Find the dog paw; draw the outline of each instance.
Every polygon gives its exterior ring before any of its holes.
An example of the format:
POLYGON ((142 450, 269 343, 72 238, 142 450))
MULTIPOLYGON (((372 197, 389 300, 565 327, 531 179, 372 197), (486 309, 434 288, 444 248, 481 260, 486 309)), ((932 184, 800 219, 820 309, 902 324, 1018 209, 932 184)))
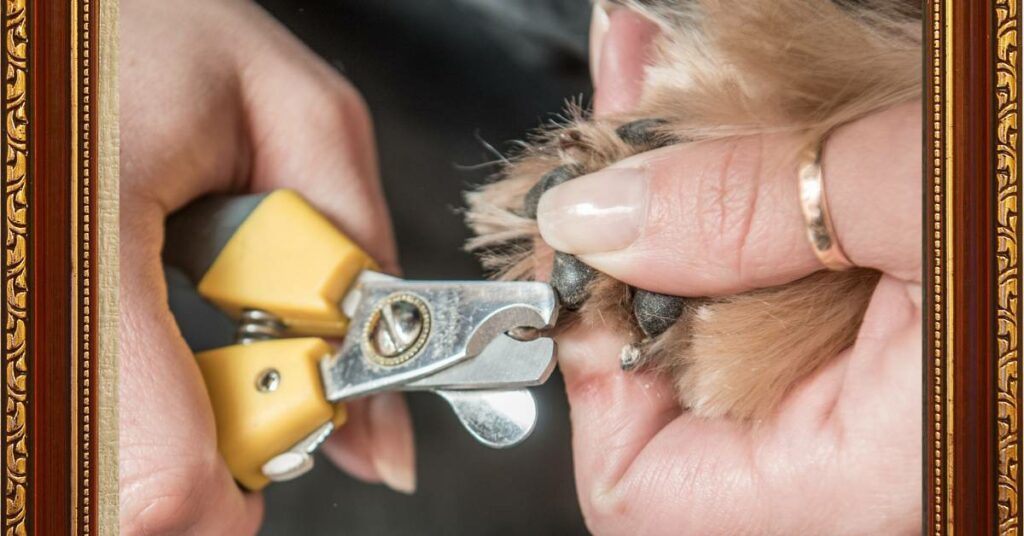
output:
POLYGON ((593 119, 577 106, 570 106, 563 123, 534 134, 503 170, 499 179, 467 194, 467 222, 477 235, 467 245, 499 279, 548 278, 560 297, 568 321, 625 331, 634 342, 618 356, 624 367, 667 375, 674 383, 681 405, 700 415, 753 419, 768 416, 794 385, 852 343, 879 275, 873 271, 819 272, 781 286, 715 298, 670 296, 633 288, 591 268, 571 254, 553 251, 540 237, 536 222, 538 201, 547 190, 640 153, 668 146, 781 130, 819 134, 871 111, 920 96, 919 14, 900 0, 877 0, 857 5, 826 0, 704 0, 695 2, 649 2, 634 6, 657 20, 664 31, 656 40, 641 102, 633 114, 593 119), (746 28, 773 28, 754 41, 746 28))

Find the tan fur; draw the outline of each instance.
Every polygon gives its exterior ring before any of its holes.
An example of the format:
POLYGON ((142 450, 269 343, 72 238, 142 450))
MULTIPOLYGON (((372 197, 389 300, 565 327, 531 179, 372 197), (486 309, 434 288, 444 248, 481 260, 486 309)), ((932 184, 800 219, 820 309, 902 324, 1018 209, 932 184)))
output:
MULTIPOLYGON (((478 235, 467 247, 480 253, 485 266, 503 279, 529 279, 549 268, 552 251, 540 241, 535 221, 519 215, 525 193, 544 173, 562 163, 574 163, 591 173, 637 152, 618 138, 613 129, 626 122, 646 117, 668 120, 664 130, 681 140, 691 141, 784 131, 819 137, 839 125, 885 107, 920 97, 920 6, 904 0, 837 2, 830 0, 742 0, 630 1, 623 3, 648 15, 662 27, 640 107, 629 116, 591 119, 577 106, 570 106, 565 121, 536 134, 504 170, 499 180, 468 194, 468 223, 478 235)), ((878 277, 874 271, 860 269, 847 272, 821 272, 785 285, 724 298, 691 300, 679 321, 661 336, 643 342, 632 317, 628 287, 603 275, 591 284, 591 296, 577 315, 582 321, 613 326, 630 333, 640 346, 644 366, 672 376, 682 404, 701 415, 758 418, 767 415, 794 384, 851 343, 878 277)))

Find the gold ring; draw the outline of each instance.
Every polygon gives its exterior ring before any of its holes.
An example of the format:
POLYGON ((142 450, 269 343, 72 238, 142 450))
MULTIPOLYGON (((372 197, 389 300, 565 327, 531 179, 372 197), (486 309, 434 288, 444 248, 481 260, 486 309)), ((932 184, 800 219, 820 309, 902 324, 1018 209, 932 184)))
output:
POLYGON ((843 251, 837 239, 829 210, 821 166, 821 140, 816 140, 808 145, 800 155, 799 168, 799 189, 801 206, 806 226, 807 237, 817 258, 829 270, 840 271, 852 268, 853 264, 843 251))

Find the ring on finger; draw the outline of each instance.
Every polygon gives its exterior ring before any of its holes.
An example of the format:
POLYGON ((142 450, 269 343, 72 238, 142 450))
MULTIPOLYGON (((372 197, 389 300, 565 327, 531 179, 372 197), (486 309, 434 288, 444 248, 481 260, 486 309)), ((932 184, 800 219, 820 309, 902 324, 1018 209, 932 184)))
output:
POLYGON ((807 145, 800 155, 798 171, 800 200, 806 228, 806 233, 812 249, 819 260, 827 269, 835 271, 847 270, 854 266, 843 250, 838 240, 829 210, 821 162, 822 140, 817 139, 807 145))

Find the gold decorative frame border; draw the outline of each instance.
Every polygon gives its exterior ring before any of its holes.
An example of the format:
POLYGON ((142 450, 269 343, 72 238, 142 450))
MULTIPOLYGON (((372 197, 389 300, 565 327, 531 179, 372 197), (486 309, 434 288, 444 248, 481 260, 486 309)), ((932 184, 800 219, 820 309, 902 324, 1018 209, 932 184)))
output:
POLYGON ((72 534, 117 533, 116 390, 105 387, 97 392, 97 379, 116 387, 117 281, 117 174, 116 65, 97 61, 97 51, 115 59, 117 0, 4 0, 2 10, 3 130, 0 146, 4 156, 4 199, 0 229, 4 237, 2 317, 3 359, 0 392, 4 406, 4 433, 0 442, 3 453, 4 500, 1 509, 4 534, 16 536, 67 526, 72 534), (69 244, 70 272, 60 263, 48 267, 39 251, 54 251, 54 244, 69 244), (59 149, 66 140, 66 152, 59 158, 43 153, 43 147, 59 149), (68 459, 48 461, 40 451, 67 453, 68 459), (53 318, 65 318, 71 325, 51 326, 53 318), (53 396, 65 383, 70 379, 69 392, 53 396), (70 218, 70 228, 59 224, 63 216, 70 218), (102 437, 96 434, 97 423, 106 428, 102 437), (97 17, 103 18, 106 27, 97 28, 97 17), (105 287, 99 302, 98 284, 105 287), (38 290, 45 280, 48 293, 38 290), (59 306, 50 311, 41 304, 59 306), (66 298, 60 288, 71 290, 66 298))
POLYGON ((1020 89, 1020 0, 928 0, 926 74, 928 99, 925 104, 926 174, 930 181, 926 196, 927 309, 926 406, 924 529, 931 534, 994 533, 1007 536, 1021 534, 1021 450, 1020 329, 1021 323, 1019 234, 1021 230, 1020 89))
POLYGON ((1021 483, 1019 422, 1021 394, 1020 390, 1019 307, 1021 273, 1018 246, 1019 215, 1021 195, 1019 182, 1020 162, 1018 158, 1020 103, 1019 89, 1020 47, 1020 16, 1018 0, 997 0, 994 4, 995 36, 995 82, 994 86, 995 118, 996 243, 997 371, 996 393, 998 454, 997 459, 997 528, 1000 535, 1015 535, 1020 533, 1020 489, 1021 483))
POLYGON ((3 284, 5 299, 3 303, 3 364, 6 380, 3 386, 5 427, 4 434, 4 532, 10 536, 26 533, 29 458, 27 328, 29 282, 28 265, 28 192, 27 177, 28 155, 28 80, 29 14, 24 0, 5 0, 3 17, 4 97, 4 188, 5 218, 2 225, 4 239, 3 284))

